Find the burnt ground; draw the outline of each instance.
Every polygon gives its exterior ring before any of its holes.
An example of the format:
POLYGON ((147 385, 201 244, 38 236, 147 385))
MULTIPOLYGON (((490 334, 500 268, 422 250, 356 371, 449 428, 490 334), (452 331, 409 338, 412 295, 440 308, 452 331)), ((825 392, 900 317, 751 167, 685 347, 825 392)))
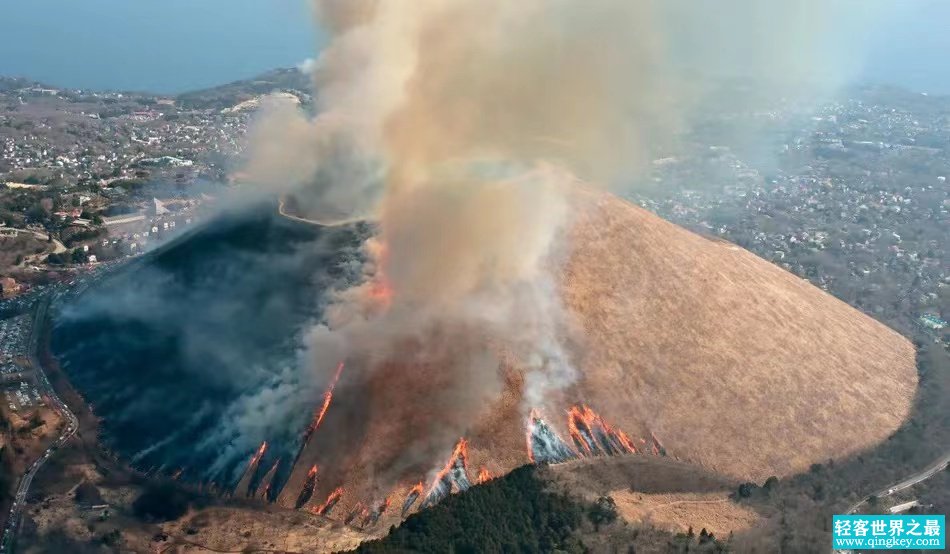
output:
POLYGON ((126 466, 113 454, 104 450, 97 439, 99 422, 83 399, 72 387, 49 351, 49 325, 41 337, 41 358, 51 384, 81 422, 79 432, 45 464, 34 480, 17 543, 19 552, 104 552, 121 551, 144 552, 167 551, 184 552, 213 550, 238 552, 275 550, 291 552, 330 551, 353 547, 366 537, 361 532, 337 522, 301 511, 289 510, 244 498, 230 498, 220 493, 177 482, 166 477, 151 478, 126 466))

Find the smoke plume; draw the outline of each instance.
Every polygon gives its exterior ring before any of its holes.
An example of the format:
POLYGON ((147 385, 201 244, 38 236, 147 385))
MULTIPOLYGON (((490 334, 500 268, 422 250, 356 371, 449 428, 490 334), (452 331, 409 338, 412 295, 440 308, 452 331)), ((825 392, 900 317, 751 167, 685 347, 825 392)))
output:
POLYGON ((571 219, 571 189, 580 181, 619 185, 634 181, 647 161, 688 125, 713 77, 753 77, 777 90, 800 92, 813 83, 829 89, 858 65, 853 52, 836 49, 834 35, 861 21, 841 3, 812 0, 798 2, 645 0, 415 0, 317 0, 314 12, 331 40, 312 67, 316 101, 313 116, 288 105, 270 105, 254 129, 247 171, 254 181, 307 196, 307 212, 318 221, 364 215, 378 223, 377 234, 366 246, 365 282, 339 293, 327 315, 327 327, 313 333, 311 344, 323 372, 338 362, 325 353, 360 359, 368 369, 406 356, 405 367, 436 361, 449 376, 443 394, 455 398, 457 425, 464 425, 482 398, 499 389, 499 366, 507 364, 523 373, 524 407, 539 406, 574 379, 570 354, 584 343, 558 298, 558 264, 566 249, 562 239, 571 219), (490 351, 496 363, 484 363, 490 351))

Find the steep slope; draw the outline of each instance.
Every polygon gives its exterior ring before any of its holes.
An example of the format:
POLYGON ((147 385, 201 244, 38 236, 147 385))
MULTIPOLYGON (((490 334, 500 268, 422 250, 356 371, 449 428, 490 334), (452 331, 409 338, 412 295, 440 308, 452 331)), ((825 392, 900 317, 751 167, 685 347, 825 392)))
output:
MULTIPOLYGON (((367 553, 404 552, 622 552, 635 548, 635 552, 669 552, 674 533, 704 524, 709 518, 698 509, 714 493, 705 493, 700 501, 674 500, 681 508, 674 514, 650 512, 647 518, 638 513, 629 526, 624 522, 626 505, 619 500, 616 505, 617 524, 610 524, 610 515, 593 509, 603 495, 623 500, 632 495, 629 488, 644 486, 664 494, 640 495, 641 501, 653 496, 683 498, 699 495, 683 491, 718 491, 715 502, 721 512, 741 514, 747 521, 759 521, 755 514, 729 500, 724 492, 735 484, 680 462, 650 457, 628 457, 607 460, 584 460, 550 468, 520 467, 505 476, 476 487, 441 504, 411 517, 385 538, 362 543, 354 552, 367 553), (600 514, 597 527, 591 522, 600 514), (652 519, 656 515, 667 516, 657 521, 652 519)), ((721 517, 714 520, 732 523, 729 519, 721 517)))
MULTIPOLYGON (((569 441, 565 410, 578 403, 587 404, 632 438, 638 449, 650 455, 656 436, 669 454, 731 477, 758 480, 807 470, 810 464, 848 455, 881 442, 900 425, 910 410, 917 382, 913 346, 897 333, 796 277, 734 245, 702 238, 611 195, 579 190, 575 202, 577 212, 563 273, 562 294, 582 333, 576 348, 580 377, 543 415, 556 432, 569 441)), ((503 384, 490 396, 479 399, 480 414, 472 420, 458 421, 454 402, 470 401, 465 384, 445 382, 451 377, 439 368, 451 360, 452 352, 426 352, 425 361, 408 366, 382 362, 362 382, 345 373, 322 428, 305 450, 279 501, 293 507, 313 463, 321 468, 310 506, 319 505, 338 485, 346 488, 335 517, 392 499, 393 506, 378 521, 382 530, 401 518, 399 507, 416 481, 430 483, 461 433, 468 439, 468 479, 473 480, 482 466, 496 476, 528 461, 521 391, 523 377, 516 367, 499 367, 503 384), (454 397, 443 394, 447 387, 459 390, 454 397)))
POLYGON ((916 387, 915 353, 912 344, 894 331, 795 276, 737 246, 700 237, 614 197, 583 193, 585 208, 574 230, 574 250, 565 273, 564 297, 584 327, 588 343, 580 394, 624 428, 656 431, 671 452, 729 474, 757 479, 803 471, 812 463, 851 454, 879 443, 900 425, 910 410, 916 387))

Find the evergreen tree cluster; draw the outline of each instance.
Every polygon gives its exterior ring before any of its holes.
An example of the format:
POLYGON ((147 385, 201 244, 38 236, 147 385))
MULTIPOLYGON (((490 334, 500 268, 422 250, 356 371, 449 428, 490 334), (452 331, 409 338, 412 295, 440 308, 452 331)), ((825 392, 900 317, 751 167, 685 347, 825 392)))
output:
POLYGON ((545 485, 535 474, 535 466, 523 466, 507 475, 471 489, 464 494, 452 495, 437 506, 410 516, 401 526, 382 539, 362 544, 355 552, 368 554, 413 552, 464 553, 503 552, 508 553, 535 553, 573 550, 572 532, 581 525, 586 509, 566 496, 545 490, 545 485))

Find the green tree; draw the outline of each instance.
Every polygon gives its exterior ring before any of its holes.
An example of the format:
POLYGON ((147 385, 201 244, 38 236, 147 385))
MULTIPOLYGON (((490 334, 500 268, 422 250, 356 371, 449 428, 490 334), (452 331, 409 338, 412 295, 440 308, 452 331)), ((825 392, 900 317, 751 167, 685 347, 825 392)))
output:
POLYGON ((600 526, 604 524, 608 525, 614 522, 617 518, 617 510, 615 502, 613 498, 609 496, 601 496, 588 510, 588 519, 595 525, 595 529, 599 530, 600 526))

